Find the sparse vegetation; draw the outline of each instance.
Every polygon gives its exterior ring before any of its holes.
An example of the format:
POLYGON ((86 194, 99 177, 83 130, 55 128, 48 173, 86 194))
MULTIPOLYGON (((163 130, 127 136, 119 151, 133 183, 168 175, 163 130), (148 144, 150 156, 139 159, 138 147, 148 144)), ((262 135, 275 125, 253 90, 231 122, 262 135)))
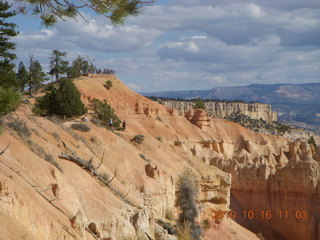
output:
POLYGON ((52 164, 53 165, 61 172, 63 172, 63 171, 59 164, 56 162, 51 154, 45 154, 45 160, 52 164))
POLYGON ((148 159, 145 155, 141 153, 142 154, 139 154, 140 157, 147 162, 151 162, 151 159, 148 159))
POLYGON ((136 135, 130 140, 137 143, 140 144, 144 141, 144 135, 138 134, 140 135, 136 135))
POLYGON ((205 229, 209 229, 210 227, 210 223, 208 219, 204 219, 202 223, 202 228, 205 229))
POLYGON ((161 136, 156 136, 158 137, 154 137, 160 142, 162 142, 163 141, 161 136))
POLYGON ((174 221, 175 219, 174 213, 172 209, 167 209, 165 214, 165 218, 171 221, 174 221))
POLYGON ((92 123, 99 127, 103 126, 102 125, 101 121, 100 120, 96 118, 92 118, 91 121, 92 123))
POLYGON ((193 238, 190 225, 187 223, 186 223, 182 225, 178 228, 177 235, 177 240, 194 240, 194 238, 193 238))
POLYGON ((25 121, 20 120, 16 119, 18 120, 9 121, 11 122, 7 123, 7 126, 17 132, 20 137, 30 137, 32 133, 31 132, 27 126, 25 121))
POLYGON ((198 211, 196 203, 198 196, 198 189, 196 181, 196 177, 192 174, 191 170, 185 170, 178 180, 177 190, 176 197, 176 203, 178 207, 179 205, 180 210, 180 214, 178 220, 178 228, 179 230, 178 239, 184 240, 189 239, 196 240, 200 240, 201 230, 199 225, 197 225, 195 221, 198 216, 198 211), (179 238, 179 234, 181 235, 179 238), (191 238, 188 237, 191 236, 191 238))
POLYGON ((108 182, 110 179, 109 175, 107 173, 103 173, 102 176, 103 179, 108 182))
POLYGON ((71 128, 75 130, 81 131, 82 132, 86 132, 90 131, 90 127, 85 124, 81 123, 73 123, 75 124, 71 124, 71 128))
POLYGON ((176 227, 172 224, 173 223, 162 221, 164 220, 157 219, 156 222, 166 230, 167 230, 168 234, 172 235, 176 235, 177 233, 176 227))
POLYGON ((60 137, 58 133, 54 132, 53 134, 52 132, 52 136, 58 141, 60 140, 60 137))
POLYGON ((113 123, 112 127, 116 128, 120 128, 120 126, 122 122, 118 116, 115 113, 114 109, 108 104, 106 100, 103 101, 103 102, 97 99, 93 99, 91 102, 91 106, 94 112, 95 118, 99 120, 103 126, 108 126, 110 119, 112 119, 113 123))
POLYGON ((308 141, 309 144, 313 146, 316 151, 318 147, 313 136, 311 136, 308 141))
POLYGON ((109 90, 112 86, 112 81, 111 80, 107 80, 105 84, 104 85, 105 88, 109 90))

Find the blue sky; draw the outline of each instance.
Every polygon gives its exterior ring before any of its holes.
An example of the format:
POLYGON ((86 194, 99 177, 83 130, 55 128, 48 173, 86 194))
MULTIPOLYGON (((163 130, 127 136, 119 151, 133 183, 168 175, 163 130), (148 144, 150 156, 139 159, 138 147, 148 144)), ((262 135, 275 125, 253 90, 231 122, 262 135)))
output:
POLYGON ((88 56, 95 60, 95 64, 100 68, 113 68, 118 76, 130 87, 137 91, 181 90, 192 89, 208 89, 219 86, 229 86, 246 85, 254 83, 294 83, 319 82, 320 70, 320 0, 267 0, 170 0, 160 1, 153 6, 146 7, 140 16, 128 18, 124 26, 120 27, 113 26, 107 18, 96 15, 89 11, 84 12, 88 23, 79 18, 78 22, 73 20, 61 21, 51 28, 44 28, 35 16, 25 15, 16 16, 13 20, 19 25, 20 36, 16 37, 18 58, 26 63, 30 53, 43 64, 44 68, 48 68, 48 58, 52 49, 58 49, 67 52, 69 61, 79 55, 88 56))

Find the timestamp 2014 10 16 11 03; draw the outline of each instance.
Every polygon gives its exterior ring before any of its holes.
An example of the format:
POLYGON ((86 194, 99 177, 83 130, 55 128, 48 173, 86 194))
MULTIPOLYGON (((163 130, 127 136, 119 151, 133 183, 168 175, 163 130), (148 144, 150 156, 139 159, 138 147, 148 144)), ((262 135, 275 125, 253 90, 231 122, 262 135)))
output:
POLYGON ((300 220, 307 220, 309 217, 308 211, 304 210, 296 209, 298 210, 250 210, 236 211, 232 210, 227 212, 223 211, 220 211, 212 210, 212 220, 217 220, 225 218, 230 218, 234 220, 242 218, 242 219, 249 220, 258 219, 262 219, 269 220, 277 218, 275 219, 285 220, 295 218, 293 219, 300 220))

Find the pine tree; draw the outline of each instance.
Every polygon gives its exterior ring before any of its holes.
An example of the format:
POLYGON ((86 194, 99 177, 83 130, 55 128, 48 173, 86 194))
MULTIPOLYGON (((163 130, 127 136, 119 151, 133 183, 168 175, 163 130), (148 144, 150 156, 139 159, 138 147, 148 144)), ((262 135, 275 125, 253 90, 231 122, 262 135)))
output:
POLYGON ((57 22, 57 19, 74 18, 80 15, 83 19, 83 15, 79 12, 83 8, 90 8, 98 14, 100 14, 110 19, 113 24, 119 25, 123 24, 125 18, 129 16, 134 16, 139 14, 142 7, 148 4, 154 3, 153 1, 131 0, 110 0, 106 1, 102 0, 89 0, 84 2, 80 1, 65 0, 61 1, 57 0, 20 0, 21 6, 21 12, 25 14, 28 10, 26 9, 32 9, 32 13, 39 15, 41 20, 44 25, 48 26, 52 25, 57 22))
POLYGON ((5 89, 0 86, 0 116, 2 116, 7 114, 10 112, 15 110, 15 109, 19 104, 21 100, 21 95, 12 89, 11 88, 5 89))
POLYGON ((55 75, 56 81, 59 81, 59 76, 66 73, 68 69, 68 62, 63 60, 63 57, 66 57, 67 53, 66 52, 62 52, 56 49, 51 51, 53 52, 52 53, 50 57, 50 75, 55 75))
POLYGON ((68 79, 64 79, 59 85, 59 89, 55 89, 52 85, 51 87, 46 94, 46 95, 37 99, 37 102, 33 111, 37 114, 44 115, 55 115, 63 117, 70 117, 79 116, 85 114, 87 110, 82 102, 80 93, 72 81, 68 79))
POLYGON ((16 44, 10 41, 10 38, 14 37, 19 33, 15 31, 16 24, 6 22, 6 19, 14 16, 17 14, 13 11, 9 11, 10 7, 12 6, 7 3, 1 0, 0 3, 0 86, 5 88, 12 87, 16 87, 17 85, 14 69, 15 65, 14 65, 13 61, 16 57, 15 53, 10 52, 15 49, 16 44))
POLYGON ((25 66, 22 61, 20 61, 17 74, 16 73, 16 78, 21 92, 23 92, 25 89, 26 85, 28 82, 28 72, 25 66))
POLYGON ((68 70, 68 78, 70 78, 72 79, 80 77, 81 75, 85 75, 88 74, 89 69, 89 65, 88 61, 83 58, 84 57, 78 56, 74 61, 73 59, 72 65, 68 70))
POLYGON ((46 75, 43 71, 42 68, 41 64, 36 60, 33 59, 33 56, 30 56, 29 65, 29 69, 28 80, 29 92, 31 96, 34 89, 36 93, 38 89, 40 87, 41 83, 47 80, 46 75))
POLYGON ((194 105, 193 106, 194 109, 204 109, 205 111, 206 106, 205 108, 205 103, 204 102, 201 98, 197 98, 194 105))

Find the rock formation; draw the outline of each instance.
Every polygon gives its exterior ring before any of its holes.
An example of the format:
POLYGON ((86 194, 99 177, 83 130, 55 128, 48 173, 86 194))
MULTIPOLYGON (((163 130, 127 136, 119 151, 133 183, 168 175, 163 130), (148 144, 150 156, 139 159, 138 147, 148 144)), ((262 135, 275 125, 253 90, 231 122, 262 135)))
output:
POLYGON ((80 239, 103 239, 122 240, 127 237, 142 234, 153 239, 176 239, 157 220, 169 223, 171 220, 165 218, 168 212, 172 212, 177 218, 179 210, 175 205, 175 187, 178 176, 186 168, 191 169, 197 178, 200 190, 199 197, 199 223, 208 223, 209 228, 204 231, 203 240, 216 239, 258 239, 258 233, 268 239, 319 239, 320 186, 319 181, 320 151, 303 142, 292 142, 283 137, 269 136, 251 131, 229 121, 221 119, 211 120, 201 112, 191 111, 189 120, 164 106, 151 101, 130 90, 114 75, 99 76, 74 81, 86 105, 94 97, 101 100, 106 99, 122 120, 126 120, 127 126, 126 131, 110 131, 90 121, 86 123, 90 128, 89 132, 80 132, 70 128, 71 124, 81 120, 77 119, 63 122, 58 119, 34 116, 31 111, 34 100, 25 103, 15 112, 3 119, 5 128, 0 137, 0 201, 0 236, 6 240, 21 239, 33 240, 80 239), (242 211, 251 211, 260 216, 262 211, 272 211, 272 219, 244 219, 242 211), (144 141, 139 145, 130 140, 137 134, 144 135, 144 141), (111 80, 114 85, 108 90, 103 87, 106 80, 111 80), (60 158, 62 153, 79 161, 70 161, 65 158, 60 158), (213 212, 223 213, 223 218, 214 218, 213 212), (287 220, 276 218, 281 212, 284 219, 288 210, 287 220), (200 123, 201 128, 189 122, 190 119, 200 123), (240 218, 229 214, 232 209, 240 218), (24 121, 25 127, 18 127, 24 121))
MULTIPOLYGON (((219 118, 225 118, 233 113, 237 113, 246 115, 253 119, 262 119, 268 122, 277 121, 277 112, 272 111, 271 105, 267 104, 257 103, 230 102, 217 101, 205 101, 206 110, 210 117, 219 118)), ((173 108, 179 111, 183 116, 187 112, 193 109, 193 103, 189 101, 176 101, 171 100, 167 101, 163 101, 164 104, 170 108, 173 108)))

